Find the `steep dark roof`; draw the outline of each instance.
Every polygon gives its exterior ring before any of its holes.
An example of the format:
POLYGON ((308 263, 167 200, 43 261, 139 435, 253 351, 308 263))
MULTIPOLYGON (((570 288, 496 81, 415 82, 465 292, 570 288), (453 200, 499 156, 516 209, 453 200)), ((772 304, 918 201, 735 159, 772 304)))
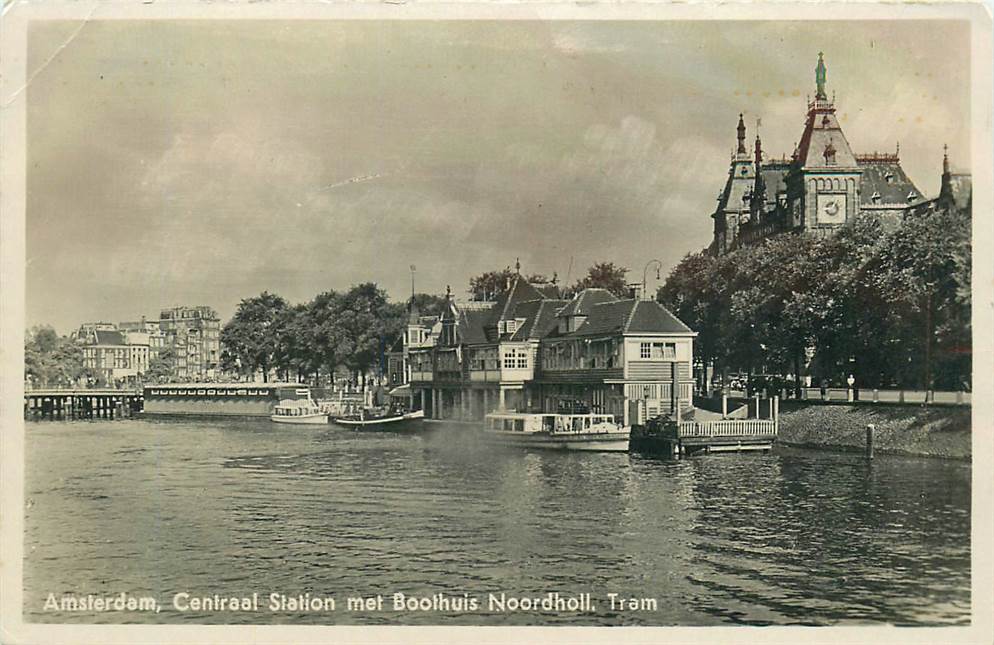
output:
POLYGON ((525 318, 525 323, 512 335, 511 340, 535 340, 543 338, 551 332, 558 324, 557 312, 569 303, 569 301, 554 299, 534 301, 519 304, 515 313, 515 318, 525 318))
POLYGON ((551 283, 545 283, 541 284, 531 284, 540 294, 541 292, 543 298, 552 299, 559 299, 562 295, 561 291, 558 285, 551 283))
POLYGON ((629 333, 692 333, 691 330, 660 304, 654 301, 632 300, 622 300, 594 305, 590 310, 589 317, 574 333, 565 335, 584 336, 629 333))
POLYGON ((625 333, 691 333, 690 328, 677 318, 661 304, 655 301, 638 301, 625 329, 625 333))
POLYGON ((607 302, 617 301, 619 299, 609 291, 601 288, 589 288, 583 290, 578 294, 564 307, 559 311, 559 315, 564 317, 582 315, 588 315, 591 308, 595 305, 607 302))
POLYGON ((535 287, 519 276, 514 276, 510 288, 498 298, 494 306, 490 311, 489 324, 496 326, 498 321, 513 318, 513 314, 518 303, 523 302, 542 299, 545 297, 535 287))
POLYGON ((458 329, 461 341, 467 344, 480 344, 488 342, 485 326, 491 313, 490 310, 460 310, 460 315, 458 323, 458 329))
POLYGON ((859 165, 862 171, 860 194, 861 205, 886 204, 896 204, 905 205, 924 201, 924 197, 904 171, 896 156, 880 156, 861 156, 859 165), (912 201, 908 197, 911 192, 918 196, 912 201), (873 195, 879 195, 879 201, 875 203, 873 195))
POLYGON ((122 333, 118 331, 111 331, 95 330, 96 340, 96 344, 101 345, 125 345, 125 339, 122 333))
POLYGON ((765 200, 767 204, 776 203, 776 198, 778 193, 786 190, 785 178, 789 169, 789 165, 784 163, 777 162, 768 164, 764 163, 762 167, 761 175, 765 186, 765 200))

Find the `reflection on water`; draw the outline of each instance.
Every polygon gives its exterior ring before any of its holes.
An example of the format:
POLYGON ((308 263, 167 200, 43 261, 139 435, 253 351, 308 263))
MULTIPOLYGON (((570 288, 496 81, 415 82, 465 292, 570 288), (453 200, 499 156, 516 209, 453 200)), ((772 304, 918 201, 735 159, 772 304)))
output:
POLYGON ((30 621, 372 624, 645 624, 649 625, 894 623, 899 624, 964 624, 970 619, 969 464, 882 456, 868 464, 860 456, 785 450, 771 455, 723 455, 672 462, 619 454, 503 451, 480 445, 469 432, 445 429, 421 436, 355 432, 334 427, 287 427, 254 420, 160 422, 134 420, 27 424, 25 615, 30 621), (336 612, 178 612, 170 601, 181 590, 195 595, 304 594, 336 596, 336 612), (346 596, 385 594, 397 593, 480 597, 479 611, 345 611, 346 596), (43 611, 46 595, 121 593, 158 597, 162 613, 43 611), (541 611, 494 613, 486 606, 487 593, 519 596, 591 593, 597 610, 587 613, 541 611), (631 612, 610 609, 607 593, 658 599, 655 610, 631 612))

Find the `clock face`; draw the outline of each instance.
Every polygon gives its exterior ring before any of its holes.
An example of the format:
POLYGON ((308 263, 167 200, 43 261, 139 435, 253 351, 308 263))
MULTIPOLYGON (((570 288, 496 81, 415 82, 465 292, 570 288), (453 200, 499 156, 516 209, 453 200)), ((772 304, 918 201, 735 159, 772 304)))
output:
POLYGON ((823 224, 837 224, 844 223, 846 219, 846 194, 819 194, 817 197, 817 203, 818 223, 823 224))

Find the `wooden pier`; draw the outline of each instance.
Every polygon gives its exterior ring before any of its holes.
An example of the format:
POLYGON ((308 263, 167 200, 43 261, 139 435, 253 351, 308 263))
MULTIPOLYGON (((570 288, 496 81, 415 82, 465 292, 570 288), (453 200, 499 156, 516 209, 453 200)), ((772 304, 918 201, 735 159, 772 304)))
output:
POLYGON ((726 401, 722 415, 712 415, 702 410, 697 411, 703 418, 694 420, 662 419, 645 427, 633 428, 630 444, 633 451, 651 454, 659 454, 674 458, 701 453, 759 451, 771 451, 776 440, 779 424, 779 400, 775 397, 769 400, 769 418, 758 418, 759 400, 756 404, 757 418, 729 418, 726 401))
POLYGON ((142 410, 143 399, 141 390, 96 389, 41 389, 37 390, 26 390, 24 394, 24 418, 32 420, 65 420, 101 418, 106 419, 125 418, 130 417, 142 410))
POLYGON ((776 439, 778 428, 778 421, 771 419, 727 419, 700 423, 691 421, 678 423, 675 448, 682 455, 687 455, 702 451, 706 453, 716 452, 765 451, 771 450, 776 439))

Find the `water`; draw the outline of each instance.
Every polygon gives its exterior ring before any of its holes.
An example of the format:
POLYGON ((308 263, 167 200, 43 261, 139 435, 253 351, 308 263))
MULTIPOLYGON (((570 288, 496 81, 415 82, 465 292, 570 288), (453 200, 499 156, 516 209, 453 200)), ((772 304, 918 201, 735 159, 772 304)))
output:
POLYGON ((480 445, 465 431, 446 429, 422 436, 354 432, 334 427, 277 426, 265 420, 129 421, 26 424, 25 619, 32 622, 166 623, 707 625, 726 624, 968 624, 970 608, 970 467, 967 463, 879 456, 871 465, 857 455, 781 450, 769 455, 721 455, 670 462, 619 454, 502 451, 480 445), (156 597, 160 612, 44 610, 47 594, 120 594, 156 597), (523 597, 558 591, 565 597, 590 592, 595 609, 583 613, 538 610, 501 613, 489 609, 489 593, 523 597), (171 601, 178 591, 196 596, 260 594, 259 611, 177 611, 171 601), (479 599, 478 611, 393 611, 393 593, 479 599), (335 597, 336 611, 269 611, 269 593, 335 597), (656 599, 656 609, 625 611, 609 608, 608 594, 656 599), (384 595, 383 610, 348 611, 346 597, 384 595))

